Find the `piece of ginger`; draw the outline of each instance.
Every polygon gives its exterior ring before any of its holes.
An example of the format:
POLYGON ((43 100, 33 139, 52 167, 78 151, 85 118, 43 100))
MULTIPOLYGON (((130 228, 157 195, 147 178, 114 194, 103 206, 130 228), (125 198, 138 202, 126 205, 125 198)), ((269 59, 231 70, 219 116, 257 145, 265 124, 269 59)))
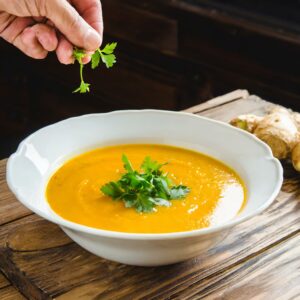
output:
POLYGON ((238 127, 256 135, 260 139, 269 145, 273 153, 273 155, 279 159, 284 159, 291 158, 293 163, 294 168, 300 172, 300 114, 291 112, 287 109, 280 107, 276 107, 263 117, 256 116, 252 114, 240 116, 231 120, 230 122, 233 126, 238 127))
POLYGON ((298 142, 293 149, 291 154, 291 158, 293 166, 296 170, 300 172, 300 142, 298 142))
POLYGON ((298 141, 299 137, 298 130, 296 125, 290 113, 287 109, 276 108, 263 118, 258 124, 254 132, 257 137, 267 143, 270 147, 272 149, 273 155, 279 159, 285 159, 287 158, 298 141))
POLYGON ((245 115, 241 115, 235 118, 230 121, 230 124, 241 129, 243 129, 251 133, 253 133, 258 124, 263 118, 264 117, 257 116, 252 114, 249 114, 245 115))

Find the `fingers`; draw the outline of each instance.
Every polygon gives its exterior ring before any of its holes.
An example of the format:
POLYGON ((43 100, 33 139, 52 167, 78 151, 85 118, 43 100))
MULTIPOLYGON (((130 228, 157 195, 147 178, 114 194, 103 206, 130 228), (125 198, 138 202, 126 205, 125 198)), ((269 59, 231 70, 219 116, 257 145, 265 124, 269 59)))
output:
POLYGON ((73 46, 64 36, 60 35, 58 45, 56 51, 57 57, 60 63, 65 64, 70 64, 74 63, 73 50, 73 46))
POLYGON ((83 59, 83 63, 88 63, 91 58, 91 54, 101 45, 102 41, 103 26, 101 5, 99 0, 70 0, 72 5, 66 0, 52 0, 50 1, 36 1, 37 4, 42 3, 38 15, 42 17, 27 18, 17 17, 13 20, 9 20, 10 24, 5 28, 5 32, 1 32, 0 35, 13 44, 29 56, 36 58, 43 58, 47 56, 48 51, 52 51, 56 49, 57 56, 60 62, 66 64, 74 63, 73 52, 73 45, 87 50, 87 56, 83 59), (40 23, 30 27, 34 21, 40 22, 45 21, 45 17, 50 20, 45 24, 40 23), (61 34, 59 38, 54 29, 54 26, 61 34))
MULTIPOLYGON (((58 33, 58 44, 56 50, 56 54, 58 59, 60 63, 67 65, 69 64, 73 64, 75 60, 73 56, 73 46, 62 34, 58 33)), ((51 20, 47 20, 47 24, 53 27, 55 26, 51 20)))
POLYGON ((37 24, 33 26, 32 25, 31 29, 35 34, 39 42, 45 50, 49 51, 53 51, 57 48, 58 42, 58 41, 55 30, 54 28, 49 26, 45 24, 37 24))
POLYGON ((49 51, 54 51, 57 47, 58 41, 55 30, 51 27, 45 24, 36 24, 31 27, 25 28, 23 32, 15 39, 14 45, 16 46, 26 54, 31 57, 38 59, 42 59, 46 57, 49 51))
MULTIPOLYGON (((54 0, 50 1, 45 1, 45 11, 46 15, 54 24, 58 29, 70 42, 76 46, 84 49, 88 51, 94 51, 100 46, 101 42, 101 38, 100 34, 83 19, 75 9, 65 0, 54 0)), ((94 7, 89 9, 93 12, 95 11, 94 7)), ((80 1, 83 2, 89 2, 92 0, 80 1)), ((96 18, 94 22, 97 22, 96 18)))
MULTIPOLYGON (((100 34, 101 42, 102 42, 103 27, 102 16, 102 11, 100 1, 96 0, 77 1, 73 0, 73 4, 80 14, 85 20, 89 24, 100 34)), ((73 45, 67 39, 67 38, 62 35, 59 36, 59 41, 56 53, 59 61, 64 64, 70 64, 74 63, 73 50, 73 45)), ((87 55, 81 61, 85 64, 89 63, 91 59, 91 55, 92 55, 94 51, 87 51, 87 55)), ((54 25, 52 21, 48 20, 47 23, 48 24, 54 25)))
POLYGON ((31 30, 31 26, 33 22, 33 19, 25 17, 15 17, 9 19, 9 21, 1 32, 1 36, 6 40, 14 45, 27 55, 31 57, 39 59, 47 56, 47 52, 41 45, 37 39, 35 32, 31 30))
POLYGON ((83 1, 79 0, 73 0, 72 3, 86 22, 94 28, 99 34, 101 38, 101 42, 102 44, 103 28, 103 20, 101 2, 98 0, 87 0, 83 1))
POLYGON ((31 26, 34 22, 31 18, 23 17, 15 17, 9 14, 5 13, 1 13, 0 16, 0 22, 1 26, 0 31, 0 36, 10 43, 13 43, 18 36, 23 32, 23 30, 29 26, 31 26))
POLYGON ((48 51, 52 51, 56 49, 57 45, 57 39, 55 31, 51 26, 44 24, 37 24, 33 25, 34 21, 32 18, 22 17, 14 17, 8 14, 0 14, 0 22, 3 26, 0 35, 2 37, 9 42, 13 44, 26 54, 31 57, 39 59, 43 58, 47 56, 48 51))
POLYGON ((32 27, 26 27, 20 35, 18 35, 13 44, 17 47, 23 52, 27 55, 33 58, 38 59, 42 59, 46 57, 48 53, 48 51, 43 48, 43 47, 38 40, 35 32, 30 28, 32 27))
MULTIPOLYGON (((58 45, 56 51, 57 57, 60 63, 65 64, 73 64, 75 60, 73 54, 73 46, 64 36, 60 35, 58 45)), ((85 64, 89 63, 91 59, 91 54, 92 56, 93 52, 87 52, 85 57, 82 59, 82 63, 85 64)))

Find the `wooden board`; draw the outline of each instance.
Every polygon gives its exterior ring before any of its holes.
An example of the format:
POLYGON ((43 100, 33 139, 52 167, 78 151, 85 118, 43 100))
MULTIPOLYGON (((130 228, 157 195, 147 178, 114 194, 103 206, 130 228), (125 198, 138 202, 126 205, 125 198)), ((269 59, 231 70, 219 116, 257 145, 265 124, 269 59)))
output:
POLYGON ((5 165, 6 167, 6 161, 1 159, 0 164, 0 218, 0 225, 7 223, 16 219, 21 218, 27 215, 31 214, 31 212, 17 201, 15 197, 13 196, 8 187, 6 181, 6 176, 5 174, 6 170, 5 165))
MULTIPOLYGON (((237 299, 243 295, 243 299, 274 299, 278 300, 295 299, 300 299, 299 275, 300 263, 299 255, 300 251, 300 234, 279 244, 253 257, 245 264, 240 264, 234 267, 227 272, 224 272, 214 278, 215 282, 208 287, 203 292, 201 296, 209 295, 208 299, 237 299)), ((185 292, 187 293, 180 295, 184 298, 197 298, 198 289, 192 288, 185 292)))
POLYGON ((10 285, 10 284, 2 273, 0 273, 0 289, 1 289, 10 285))
POLYGON ((3 300, 18 300, 25 299, 10 283, 0 271, 0 299, 3 300))
MULTIPOLYGON (((269 295, 273 295, 271 299, 297 299, 300 295, 300 177, 288 164, 284 164, 285 178, 281 192, 271 207, 261 215, 235 227, 221 244, 204 255, 180 264, 156 268, 145 268, 128 266, 111 262, 92 255, 73 243, 58 227, 23 209, 8 190, 4 183, 5 161, 1 161, 2 173, 0 195, 0 204, 5 203, 5 210, 0 205, 1 217, 6 219, 0 227, 0 268, 12 284, 21 291, 23 295, 31 299, 193 299, 268 299, 269 295), (11 206, 16 208, 15 214, 10 211, 11 206)), ((269 102, 264 101, 255 96, 250 96, 244 91, 237 91, 230 95, 212 100, 187 111, 225 121, 241 113, 253 112, 262 114, 273 105, 269 102)), ((11 286, 6 287, 11 290, 11 286)))
POLYGON ((0 289, 0 299, 3 300, 22 300, 26 299, 23 295, 18 292, 14 287, 10 286, 0 289))

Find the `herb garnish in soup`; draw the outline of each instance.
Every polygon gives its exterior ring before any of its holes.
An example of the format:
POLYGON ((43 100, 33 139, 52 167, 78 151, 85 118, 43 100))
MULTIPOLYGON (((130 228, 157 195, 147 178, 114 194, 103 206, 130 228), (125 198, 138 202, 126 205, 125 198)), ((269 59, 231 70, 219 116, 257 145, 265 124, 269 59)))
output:
POLYGON ((168 177, 168 173, 163 173, 161 168, 168 163, 161 164, 152 160, 148 155, 144 160, 140 168, 142 172, 135 171, 126 155, 123 154, 122 159, 124 164, 124 168, 127 172, 117 181, 112 181, 101 187, 101 191, 106 195, 113 198, 115 200, 123 200, 126 208, 134 207, 139 212, 152 212, 155 206, 171 206, 171 200, 184 198, 189 192, 189 188, 183 185, 173 185, 172 180, 168 177))

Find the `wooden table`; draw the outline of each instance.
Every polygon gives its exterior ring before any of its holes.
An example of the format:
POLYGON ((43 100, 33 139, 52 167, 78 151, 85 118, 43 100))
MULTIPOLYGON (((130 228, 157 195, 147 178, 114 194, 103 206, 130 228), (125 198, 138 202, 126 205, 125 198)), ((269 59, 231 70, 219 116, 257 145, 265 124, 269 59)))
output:
MULTIPOLYGON (((201 256, 183 263, 159 268, 145 268, 128 266, 108 261, 90 254, 75 244, 56 226, 42 219, 28 210, 19 203, 8 189, 5 179, 6 160, 1 160, 0 165, 0 268, 0 299, 53 299, 204 299, 285 299, 300 299, 300 177, 288 164, 284 165, 285 179, 281 192, 271 207, 262 214, 234 228, 229 236, 217 247, 208 252, 205 256, 201 256)), ((249 96, 247 92, 239 90, 189 109, 190 112, 225 121, 241 113, 262 113, 273 104, 262 100, 255 96, 249 96)))

